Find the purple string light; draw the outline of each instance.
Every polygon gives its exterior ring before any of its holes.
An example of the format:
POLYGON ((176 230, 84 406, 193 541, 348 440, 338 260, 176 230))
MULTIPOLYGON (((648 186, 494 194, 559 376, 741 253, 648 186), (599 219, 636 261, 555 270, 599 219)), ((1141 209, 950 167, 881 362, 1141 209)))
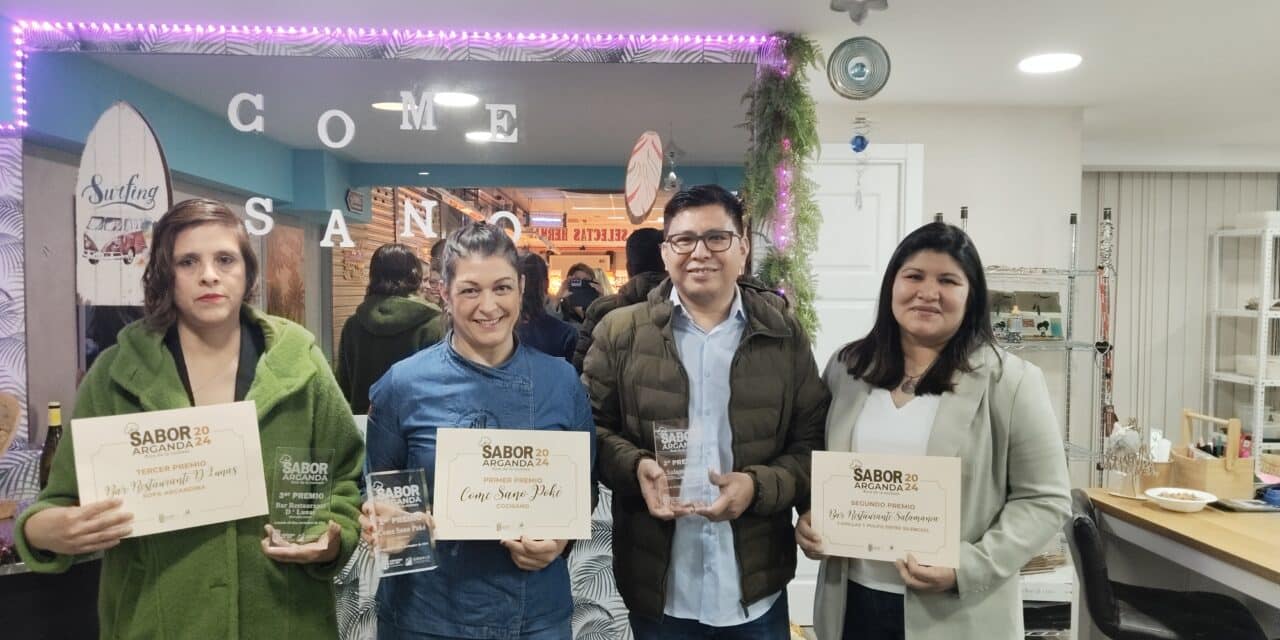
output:
POLYGON ((773 244, 777 251, 781 252, 786 251, 792 240, 793 203, 792 192, 792 184, 793 170, 791 164, 791 150, 792 144, 790 138, 783 138, 782 143, 782 158, 775 170, 776 191, 775 208, 773 223, 773 244))
POLYGON ((625 43, 666 50, 695 51, 730 49, 755 52, 764 65, 785 70, 785 59, 780 63, 764 59, 780 48, 783 38, 771 35, 725 34, 636 34, 585 32, 507 32, 371 28, 351 26, 338 27, 175 23, 63 22, 19 20, 13 27, 13 78, 15 122, 0 123, 0 131, 11 132, 27 127, 25 91, 24 60, 28 55, 27 32, 56 32, 84 43, 111 42, 120 38, 136 38, 146 34, 164 33, 170 39, 200 39, 228 34, 261 42, 286 43, 304 38, 324 40, 340 43, 371 38, 380 43, 406 43, 448 47, 467 45, 473 42, 496 43, 506 47, 543 47, 550 43, 568 43, 585 48, 615 48, 625 43))

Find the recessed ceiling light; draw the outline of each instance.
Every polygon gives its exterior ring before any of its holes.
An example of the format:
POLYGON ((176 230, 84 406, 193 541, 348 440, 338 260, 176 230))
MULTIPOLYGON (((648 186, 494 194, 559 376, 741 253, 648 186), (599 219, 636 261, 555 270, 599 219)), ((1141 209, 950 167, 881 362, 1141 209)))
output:
POLYGON ((422 176, 426 176, 430 175, 430 171, 421 171, 416 175, 422 176))
POLYGON ((1018 67, 1021 72, 1039 74, 1060 72, 1073 69, 1081 64, 1082 56, 1072 53, 1050 53, 1031 56, 1026 58, 1019 62, 1018 67))
POLYGON ((371 107, 376 110, 389 111, 402 111, 402 103, 397 101, 398 102, 380 102, 372 103, 371 107))
POLYGON ((504 140, 508 137, 502 134, 498 134, 495 136, 489 131, 470 131, 465 134, 465 137, 468 141, 478 143, 484 143, 496 140, 504 140))
POLYGON ((435 94, 433 100, 435 104, 444 107, 470 107, 475 105, 479 102, 479 98, 475 95, 461 92, 443 92, 435 94))

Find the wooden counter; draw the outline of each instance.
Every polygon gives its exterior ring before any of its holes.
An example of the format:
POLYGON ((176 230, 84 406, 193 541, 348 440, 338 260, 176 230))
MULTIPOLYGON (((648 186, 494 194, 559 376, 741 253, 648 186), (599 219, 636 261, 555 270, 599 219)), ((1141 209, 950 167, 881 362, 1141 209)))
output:
POLYGON ((1273 606, 1280 606, 1280 513, 1244 513, 1226 512, 1210 507, 1195 513, 1182 513, 1165 510, 1150 501, 1129 499, 1111 495, 1101 488, 1088 489, 1088 494, 1099 513, 1104 516, 1104 528, 1151 551, 1261 599, 1273 606))

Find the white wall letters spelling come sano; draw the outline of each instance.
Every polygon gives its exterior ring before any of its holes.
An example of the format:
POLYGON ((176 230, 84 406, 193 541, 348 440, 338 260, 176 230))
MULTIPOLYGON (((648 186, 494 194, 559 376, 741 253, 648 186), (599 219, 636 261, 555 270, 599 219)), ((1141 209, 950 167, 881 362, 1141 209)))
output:
MULTIPOLYGON (((264 133, 266 126, 266 110, 264 94, 243 92, 235 95, 228 103, 227 118, 233 128, 244 133, 264 133), (246 121, 240 112, 250 106, 252 118, 246 121)), ((422 92, 416 98, 411 90, 401 90, 402 117, 399 129, 409 131, 437 131, 433 92, 422 92)), ((317 120, 316 130, 319 141, 330 149, 340 149, 350 145, 356 134, 355 121, 340 108, 323 111, 317 120), (336 140, 331 126, 336 119, 338 133, 336 140)), ((514 144, 519 142, 518 106, 514 104, 485 104, 490 116, 490 142, 514 144)), ((438 237, 432 229, 437 202, 422 199, 418 205, 423 214, 410 202, 405 202, 400 237, 414 236, 411 223, 427 238, 438 237)), ((273 203, 271 198, 253 197, 247 200, 244 207, 249 220, 244 221, 247 231, 254 235, 266 235, 274 228, 273 203)), ((340 237, 337 246, 345 248, 355 247, 341 209, 333 209, 320 243, 322 247, 335 247, 334 236, 340 237)), ((517 217, 509 211, 498 211, 487 220, 494 225, 505 219, 513 226, 514 240, 519 240, 523 229, 517 217)))

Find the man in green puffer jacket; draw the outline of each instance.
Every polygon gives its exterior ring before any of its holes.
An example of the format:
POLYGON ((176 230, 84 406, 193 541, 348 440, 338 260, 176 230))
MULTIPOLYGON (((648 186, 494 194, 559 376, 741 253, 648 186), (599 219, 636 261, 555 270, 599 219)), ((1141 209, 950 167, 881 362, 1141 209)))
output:
POLYGON ((806 335, 779 296, 739 284, 748 253, 740 201, 719 186, 699 186, 676 194, 665 208, 663 258, 669 278, 648 294, 647 301, 611 311, 596 327, 582 377, 590 394, 599 442, 598 467, 602 481, 614 492, 614 574, 637 640, 657 640, 678 631, 684 637, 787 638, 786 586, 794 576, 796 561, 791 509, 807 508, 811 451, 822 446, 829 395, 821 380, 806 335), (689 455, 677 504, 664 501, 665 472, 655 459, 654 422, 687 424, 690 440, 702 443, 701 455, 689 455), (710 504, 692 507, 678 505, 700 481, 709 492, 710 504))
POLYGON ((368 390, 392 365, 441 339, 440 323, 431 321, 441 314, 440 308, 415 295, 422 280, 422 263, 405 244, 385 244, 375 251, 370 264, 370 281, 365 299, 344 325, 340 337, 336 371, 337 381, 355 414, 366 414, 369 407, 368 390))

